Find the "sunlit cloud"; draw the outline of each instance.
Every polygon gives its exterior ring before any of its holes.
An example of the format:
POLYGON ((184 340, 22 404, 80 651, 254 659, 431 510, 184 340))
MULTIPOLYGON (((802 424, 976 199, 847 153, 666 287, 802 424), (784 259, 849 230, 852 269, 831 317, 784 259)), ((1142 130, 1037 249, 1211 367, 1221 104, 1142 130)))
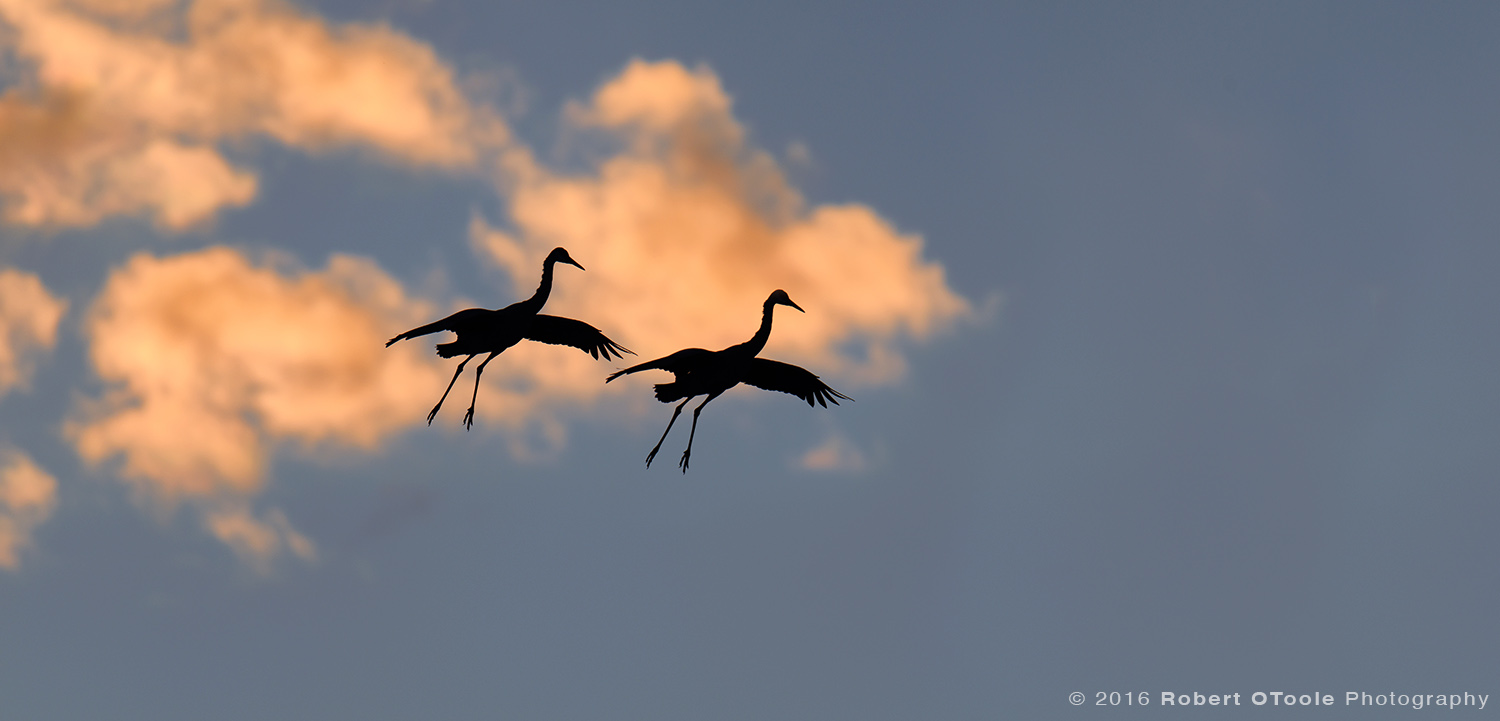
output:
MULTIPOLYGON (((0 396, 29 383, 39 357, 54 345, 58 326, 67 306, 65 301, 51 294, 36 275, 0 266, 0 396)), ((31 545, 33 530, 50 517, 56 504, 56 480, 23 452, 0 445, 0 569, 17 570, 22 550, 31 545)))
MULTIPOLYGON (((688 347, 720 348, 749 339, 760 321, 761 304, 773 289, 785 289, 808 313, 780 310, 766 355, 803 363, 816 373, 862 384, 893 382, 903 372, 901 341, 924 338, 972 312, 969 302, 948 288, 941 265, 924 258, 922 238, 900 231, 871 208, 857 204, 808 206, 771 155, 750 145, 718 78, 706 68, 689 69, 675 62, 633 62, 585 103, 572 104, 566 114, 573 129, 613 138, 620 149, 583 174, 568 174, 537 164, 524 168, 506 195, 511 223, 506 229, 477 219, 470 232, 475 249, 509 274, 517 288, 533 285, 542 258, 553 246, 564 246, 589 269, 582 277, 561 279, 546 312, 584 319, 648 358, 688 347)), ((518 346, 495 376, 515 378, 531 397, 587 399, 603 394, 597 365, 585 357, 543 362, 518 346)))
POLYGON ((335 255, 323 271, 307 271, 273 257, 258 265, 234 249, 220 247, 164 258, 140 254, 114 272, 86 317, 85 329, 94 370, 107 385, 106 395, 83 406, 66 429, 83 459, 95 464, 119 457, 118 473, 132 484, 144 501, 169 506, 188 500, 211 506, 208 528, 243 554, 286 549, 301 557, 304 544, 274 515, 262 520, 225 500, 251 498, 263 488, 269 457, 285 445, 311 454, 325 449, 373 452, 394 432, 423 420, 432 390, 444 381, 443 371, 416 345, 385 349, 382 342, 397 330, 432 314, 431 305, 408 296, 400 285, 367 259, 335 255))
MULTIPOLYGON (((842 387, 894 383, 903 373, 903 345, 927 338, 975 312, 946 282, 942 266, 924 256, 924 242, 862 204, 808 205, 775 158, 750 143, 717 76, 705 68, 637 61, 564 113, 568 133, 603 140, 612 150, 583 172, 563 172, 509 139, 493 113, 465 101, 452 86, 452 73, 423 46, 378 26, 330 26, 269 0, 212 0, 139 6, 101 0, 64 5, 0 0, 0 14, 20 29, 18 45, 36 65, 41 96, 4 95, 16 124, 59 134, 51 151, 0 143, 0 150, 51 168, 77 163, 85 176, 137 156, 152 158, 130 183, 87 179, 91 194, 75 194, 62 176, 0 187, 13 221, 40 224, 139 210, 170 228, 190 226, 229 204, 253 201, 255 176, 223 159, 220 143, 257 134, 312 152, 336 145, 363 145, 417 166, 494 168, 504 219, 471 219, 472 250, 510 276, 513 295, 482 303, 495 308, 523 298, 539 281, 542 257, 563 245, 589 270, 559 266, 546 312, 584 320, 648 358, 692 346, 720 349, 754 333, 766 295, 784 288, 808 313, 781 309, 766 355, 803 365, 842 387), (262 53, 299 66, 290 88, 247 81, 194 99, 185 92, 206 68, 228 72, 262 53), (123 102, 127 141, 114 145, 96 107, 123 102), (64 37, 88 31, 91 50, 58 51, 64 37), (74 129, 48 126, 47 115, 78 118, 74 129), (100 201, 125 186, 135 195, 111 204, 100 201), (31 204, 29 193, 45 186, 54 194, 31 204), (129 99, 132 90, 160 95, 151 102, 129 99), (385 104, 405 109, 380 120, 385 104), (123 71, 102 72, 113 57, 123 71)), ((454 368, 431 354, 435 336, 384 348, 386 338, 454 311, 417 298, 370 260, 336 255, 323 270, 308 270, 285 258, 213 247, 173 256, 138 255, 113 271, 83 319, 91 364, 106 391, 74 408, 64 432, 85 462, 112 468, 149 507, 192 507, 205 529, 259 571, 284 558, 316 560, 317 548, 280 509, 257 506, 276 454, 375 453, 393 434, 421 425, 454 368)), ((571 348, 527 342, 510 348, 486 368, 475 432, 498 432, 517 460, 553 457, 567 446, 569 419, 602 409, 605 392, 649 401, 649 396, 601 381, 613 368, 571 348)), ((836 437, 794 461, 810 469, 857 469, 866 462, 857 449, 836 437)), ((456 430, 473 376, 471 366, 437 422, 456 430)))
POLYGON ((504 146, 510 136, 499 116, 468 101, 450 69, 429 47, 380 24, 332 24, 278 0, 85 0, 0 0, 0 53, 12 53, 20 60, 21 80, 0 95, 0 199, 7 222, 36 226, 83 226, 113 215, 145 215, 164 228, 179 230, 205 222, 221 209, 251 203, 258 189, 255 173, 229 160, 223 145, 265 137, 308 152, 347 147, 372 149, 385 158, 414 165, 450 168, 473 166, 483 149, 504 146))
POLYGON ((866 455, 845 437, 833 433, 822 442, 799 457, 797 465, 805 470, 856 472, 863 470, 867 467, 866 455))
POLYGON ((86 318, 93 368, 112 390, 69 427, 83 457, 96 462, 117 454, 124 456, 121 472, 167 500, 221 492, 250 493, 260 488, 268 444, 285 439, 309 448, 327 444, 371 450, 394 431, 422 417, 431 388, 445 379, 418 347, 381 348, 391 329, 432 313, 429 305, 408 297, 401 286, 368 260, 336 255, 324 271, 281 270, 273 265, 256 265, 236 250, 221 247, 165 258, 139 255, 113 274, 86 318))
POLYGON ((67 306, 66 301, 51 294, 36 275, 10 268, 0 267, 0 397, 13 388, 27 383, 35 369, 37 357, 55 344, 57 326, 67 306))
POLYGON ((53 477, 39 466, 27 455, 17 450, 0 448, 0 568, 13 571, 19 567, 21 551, 31 545, 33 530, 50 517, 55 507, 57 483, 53 477))
POLYGON ((262 574, 269 573, 275 560, 284 555, 290 554, 306 562, 313 562, 318 558, 314 543, 293 528, 282 511, 273 508, 262 519, 253 515, 245 503, 233 503, 226 506, 209 510, 204 517, 204 523, 209 532, 232 549, 251 567, 262 574))

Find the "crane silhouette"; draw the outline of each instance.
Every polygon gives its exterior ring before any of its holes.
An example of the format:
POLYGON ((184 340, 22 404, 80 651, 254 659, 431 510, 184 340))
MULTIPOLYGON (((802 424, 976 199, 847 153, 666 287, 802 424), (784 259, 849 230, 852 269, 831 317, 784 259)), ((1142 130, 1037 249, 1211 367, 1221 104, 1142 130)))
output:
POLYGON ((606 384, 623 375, 654 369, 666 370, 674 374, 674 382, 654 385, 655 396, 660 402, 670 403, 682 398, 661 438, 645 459, 648 468, 683 408, 693 398, 701 394, 708 397, 694 409, 688 445, 678 464, 683 472, 687 470, 698 417, 703 407, 729 389, 742 382, 767 390, 789 393, 807 402, 810 407, 816 403, 826 408, 829 402, 839 405, 838 399, 853 400, 828 386, 812 373, 798 366, 756 357, 766 344, 770 335, 774 305, 781 304, 805 312, 791 300, 784 290, 775 290, 764 303, 762 324, 750 340, 718 351, 690 348, 618 371, 607 377, 606 384))
POLYGON ((551 292, 554 264, 561 262, 583 269, 562 247, 557 247, 544 259, 541 283, 533 297, 498 310, 472 308, 459 311, 445 318, 399 334, 388 341, 386 347, 399 341, 442 331, 453 331, 458 337, 453 341, 436 345, 437 354, 445 359, 465 354, 443 395, 426 419, 430 425, 466 364, 479 354, 489 353, 476 370, 474 395, 463 422, 467 430, 472 426, 478 387, 485 366, 499 354, 524 339, 550 344, 571 346, 587 352, 596 359, 618 357, 633 352, 615 343, 594 327, 581 321, 539 313, 551 292))

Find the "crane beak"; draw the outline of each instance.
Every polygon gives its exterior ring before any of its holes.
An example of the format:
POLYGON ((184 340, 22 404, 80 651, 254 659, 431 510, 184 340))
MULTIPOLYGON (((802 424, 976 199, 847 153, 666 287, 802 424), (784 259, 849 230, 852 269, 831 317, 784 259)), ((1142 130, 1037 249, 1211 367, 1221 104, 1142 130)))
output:
POLYGON ((785 304, 793 308, 799 310, 797 311, 806 313, 802 308, 793 302, 788 298, 785 302, 785 304))
POLYGON ((586 270, 582 265, 570 258, 564 258, 559 261, 565 263, 575 266, 581 270, 586 270))

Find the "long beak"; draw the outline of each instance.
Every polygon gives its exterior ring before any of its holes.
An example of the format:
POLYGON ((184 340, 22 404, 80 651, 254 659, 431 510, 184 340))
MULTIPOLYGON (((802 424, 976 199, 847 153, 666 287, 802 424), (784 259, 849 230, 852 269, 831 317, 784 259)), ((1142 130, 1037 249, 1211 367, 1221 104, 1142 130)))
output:
POLYGON ((806 312, 802 308, 793 302, 789 299, 785 300, 785 304, 796 309, 800 312, 806 312))
POLYGON ((575 261, 570 258, 567 258, 560 261, 577 267, 581 270, 586 270, 582 265, 575 261))

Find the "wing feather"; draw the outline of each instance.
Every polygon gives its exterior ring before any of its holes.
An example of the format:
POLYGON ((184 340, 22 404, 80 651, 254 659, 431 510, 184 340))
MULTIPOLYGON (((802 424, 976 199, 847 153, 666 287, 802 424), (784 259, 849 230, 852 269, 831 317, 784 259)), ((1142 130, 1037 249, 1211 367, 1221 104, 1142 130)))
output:
POLYGON ((634 353, 609 339, 600 331, 587 323, 573 319, 542 314, 538 314, 532 321, 524 338, 538 342, 575 347, 588 353, 596 359, 610 360, 612 352, 615 357, 622 358, 624 354, 634 353))
POLYGON ((826 408, 829 402, 838 405, 839 399, 854 400, 849 397, 831 388, 814 374, 798 366, 762 358, 755 358, 750 363, 742 380, 746 383, 762 389, 787 393, 798 397, 812 406, 816 403, 826 408))

